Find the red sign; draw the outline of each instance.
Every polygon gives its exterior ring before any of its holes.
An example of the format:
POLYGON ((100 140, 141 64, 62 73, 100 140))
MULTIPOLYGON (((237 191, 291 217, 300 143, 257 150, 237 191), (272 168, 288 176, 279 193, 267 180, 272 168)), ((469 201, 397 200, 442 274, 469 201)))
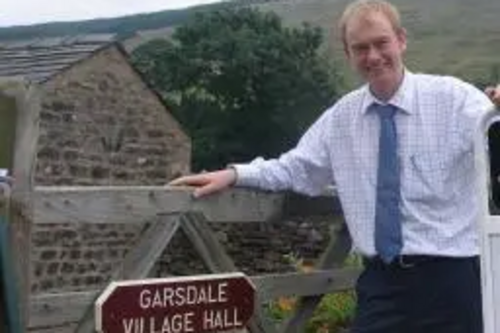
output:
POLYGON ((116 282, 111 283, 97 300, 95 306, 96 330, 103 333, 183 333, 194 332, 199 333, 221 331, 244 328, 253 314, 255 299, 255 288, 249 279, 242 273, 233 273, 229 274, 212 275, 116 282))

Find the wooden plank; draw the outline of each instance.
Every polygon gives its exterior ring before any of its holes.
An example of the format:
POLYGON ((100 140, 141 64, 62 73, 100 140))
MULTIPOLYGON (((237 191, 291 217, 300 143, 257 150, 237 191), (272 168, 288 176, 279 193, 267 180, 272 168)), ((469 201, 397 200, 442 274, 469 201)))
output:
POLYGON ((209 270, 213 273, 236 272, 237 268, 232 260, 218 241, 216 237, 204 218, 201 214, 191 213, 182 216, 182 223, 181 227, 195 249, 209 270))
MULTIPOLYGON (((350 250, 351 246, 351 240, 346 225, 338 221, 337 225, 338 227, 333 234, 328 246, 318 263, 317 268, 320 269, 327 269, 342 265, 350 250)), ((299 333, 304 332, 307 321, 310 319, 321 300, 324 295, 316 295, 314 296, 310 296, 302 297, 294 314, 283 326, 283 332, 290 333, 299 333)))
POLYGON ((29 329, 44 327, 61 326, 70 323, 75 323, 82 318, 87 308, 91 305, 98 295, 99 291, 95 291, 55 293, 36 295, 32 296, 30 304, 30 312, 29 329))
MULTIPOLYGON (((190 213, 183 216, 182 221, 182 229, 185 233, 204 262, 212 273, 235 272, 237 269, 231 258, 226 253, 226 252, 211 229, 207 224, 207 220, 200 213, 190 213)), ((275 331, 271 324, 263 313, 260 300, 257 296, 253 317, 247 326, 252 333, 271 333, 275 331)))
MULTIPOLYGON (((112 275, 111 281, 115 281, 133 279, 143 279, 147 277, 157 260, 161 255, 177 231, 179 227, 180 216, 175 214, 160 216, 158 221, 150 226, 143 235, 141 235, 138 243, 132 247, 125 257, 122 264, 112 275)), ((95 300, 93 300, 89 307, 86 309, 85 314, 79 323, 75 332, 82 333, 88 333, 93 332, 95 326, 94 309, 95 300)))
MULTIPOLYGON (((32 85, 20 91, 22 89, 17 87, 17 91, 13 92, 16 97, 18 112, 18 116, 16 130, 14 164, 12 173, 16 179, 13 195, 19 199, 26 201, 31 198, 30 195, 33 188, 33 179, 36 162, 36 156, 39 133, 41 98, 39 89, 32 85)), ((2 89, 2 84, 0 80, 0 89, 2 89)), ((6 85, 8 88, 8 80, 6 85)))
POLYGON ((176 214, 171 215, 163 215, 158 217, 158 221, 152 224, 141 236, 139 241, 127 254, 122 263, 113 274, 112 281, 118 280, 137 279, 147 278, 156 262, 170 242, 180 226, 180 216, 176 214))
POLYGON ((260 299, 263 303, 284 296, 316 296, 339 291, 347 290, 353 287, 360 272, 358 268, 347 268, 345 269, 338 269, 317 271, 306 273, 299 273, 277 274, 259 276, 252 278, 259 291, 260 299))
POLYGON ((10 217, 11 242, 14 254, 12 259, 17 263, 15 270, 18 280, 21 320, 24 326, 28 324, 29 308, 29 302, 31 290, 31 227, 32 223, 30 202, 33 184, 37 152, 37 146, 39 135, 39 124, 41 104, 40 90, 35 86, 26 86, 25 90, 16 95, 17 112, 16 135, 14 157, 12 173, 16 180, 13 187, 10 217))
POLYGON ((9 223, 8 227, 11 259, 15 266, 13 271, 17 284, 18 303, 21 325, 25 326, 28 320, 30 285, 30 272, 31 218, 31 213, 29 204, 32 187, 33 174, 36 158, 36 145, 38 140, 40 103, 40 93, 37 87, 27 85, 23 80, 0 79, 0 89, 1 95, 15 99, 16 114, 14 147, 12 160, 8 167, 16 179, 13 188, 8 217, 9 223))
MULTIPOLYGON (((151 186, 126 186, 90 187, 37 187, 34 192, 34 223, 64 223, 69 221, 83 223, 133 223, 142 222, 160 214, 201 212, 209 222, 259 222, 279 219, 291 215, 282 209, 285 205, 286 195, 282 193, 271 193, 246 189, 232 189, 219 194, 200 199, 193 199, 192 194, 192 189, 173 187, 151 186)), ((307 199, 307 201, 322 200, 322 204, 327 206, 323 209, 333 216, 341 212, 337 197, 325 201, 321 198, 307 199)), ((300 199, 295 201, 293 216, 301 215, 300 206, 300 199)))
MULTIPOLYGON (((257 288, 260 302, 266 302, 284 296, 303 296, 324 294, 348 289, 353 286, 360 270, 354 269, 333 269, 331 270, 315 271, 307 274, 295 273, 262 275, 250 277, 250 278, 257 288)), ((67 323, 75 323, 82 317, 84 312, 94 301, 100 292, 95 290, 86 292, 74 292, 60 293, 36 295, 32 297, 31 304, 30 328, 55 326, 67 323)))
POLYGON ((74 333, 76 325, 74 324, 66 324, 68 325, 39 328, 33 330, 29 330, 30 333, 74 333))

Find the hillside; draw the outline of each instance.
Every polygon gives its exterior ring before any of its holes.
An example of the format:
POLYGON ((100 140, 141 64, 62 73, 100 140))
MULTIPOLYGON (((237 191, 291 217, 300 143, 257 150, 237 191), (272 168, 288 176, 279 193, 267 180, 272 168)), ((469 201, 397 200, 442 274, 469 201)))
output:
POLYGON ((197 13, 202 13, 209 10, 217 10, 223 8, 227 8, 238 4, 238 2, 222 2, 209 5, 203 5, 177 10, 169 10, 152 13, 134 15, 115 18, 97 19, 72 22, 58 22, 32 25, 30 26, 17 26, 0 28, 0 40, 27 39, 31 38, 67 35, 101 33, 113 33, 122 38, 131 36, 138 31, 147 30, 154 30, 162 28, 170 27, 181 24, 192 17, 197 13))
MULTIPOLYGON (((403 24, 408 29, 409 41, 407 60, 408 65, 412 71, 425 71, 446 74, 453 74, 473 81, 489 76, 494 66, 500 67, 500 0, 476 0, 472 2, 468 0, 391 0, 401 11, 403 24)), ((293 0, 286 2, 273 2, 260 5, 262 9, 276 11, 288 24, 296 25, 304 20, 323 27, 328 36, 327 49, 334 54, 337 59, 342 59, 342 49, 339 42, 335 24, 348 0, 293 0)))
MULTIPOLYGON (((392 0, 402 11, 403 21, 408 30, 410 39, 408 54, 408 65, 414 71, 426 71, 457 75, 470 80, 488 77, 495 66, 500 69, 500 19, 500 1, 496 0, 429 0, 392 0)), ((34 37, 68 34, 105 32, 117 33, 121 38, 136 36, 126 44, 133 48, 145 40, 170 34, 174 26, 180 24, 193 17, 194 13, 234 6, 247 5, 256 6, 263 10, 270 10, 279 14, 287 24, 296 25, 306 21, 323 28, 328 37, 325 50, 332 53, 339 62, 342 57, 342 51, 336 35, 335 22, 348 0, 283 0, 279 1, 251 0, 238 0, 190 8, 185 10, 166 11, 119 18, 66 23, 54 23, 24 27, 0 28, 0 40, 11 39, 22 39, 34 37)))

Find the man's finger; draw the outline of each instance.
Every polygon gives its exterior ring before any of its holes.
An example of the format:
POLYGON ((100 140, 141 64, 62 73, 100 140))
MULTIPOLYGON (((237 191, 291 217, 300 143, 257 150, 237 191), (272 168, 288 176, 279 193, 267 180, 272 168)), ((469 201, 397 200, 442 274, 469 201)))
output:
POLYGON ((493 96, 493 94, 495 90, 493 87, 487 87, 484 92, 485 92, 486 95, 490 98, 494 97, 493 96))
POLYGON ((497 87, 492 89, 489 96, 495 105, 500 106, 500 85, 497 85, 497 87))
POLYGON ((193 195, 195 198, 199 198, 205 196, 206 196, 219 190, 218 186, 213 183, 209 183, 208 185, 197 188, 194 190, 193 195))
POLYGON ((168 183, 167 185, 172 186, 193 185, 202 185, 206 183, 207 181, 205 176, 203 175, 195 175, 191 176, 186 176, 178 178, 168 183))

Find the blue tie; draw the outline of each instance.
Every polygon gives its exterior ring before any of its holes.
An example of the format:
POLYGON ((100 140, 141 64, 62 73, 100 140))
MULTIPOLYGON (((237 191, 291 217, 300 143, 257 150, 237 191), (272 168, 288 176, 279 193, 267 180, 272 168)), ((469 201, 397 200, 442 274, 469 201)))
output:
POLYGON ((394 116, 397 110, 393 105, 380 105, 376 104, 374 107, 379 116, 380 120, 379 150, 376 195, 375 228, 375 247, 378 254, 386 263, 390 263, 396 256, 400 254, 402 246, 401 219, 399 206, 400 200, 400 170, 397 152, 397 134, 394 116))

